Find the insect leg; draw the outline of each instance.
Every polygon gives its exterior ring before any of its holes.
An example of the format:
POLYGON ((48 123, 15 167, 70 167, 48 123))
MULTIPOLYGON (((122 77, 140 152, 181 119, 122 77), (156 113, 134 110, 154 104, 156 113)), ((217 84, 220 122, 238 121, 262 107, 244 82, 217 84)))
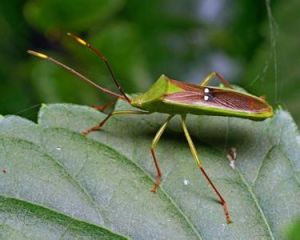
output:
POLYGON ((189 133, 186 125, 185 116, 183 116, 182 119, 182 127, 187 140, 192 154, 201 172, 208 182, 211 187, 212 187, 214 191, 217 195, 223 207, 227 223, 232 223, 228 210, 226 201, 217 189, 215 185, 214 185, 212 181, 207 174, 202 165, 202 163, 192 140, 189 133))
POLYGON ((151 192, 156 192, 158 187, 159 187, 160 183, 161 176, 162 176, 158 161, 155 154, 155 150, 156 146, 167 126, 167 125, 172 117, 174 116, 172 115, 170 115, 166 121, 160 128, 156 134, 153 140, 152 141, 151 147, 150 149, 153 159, 157 174, 156 175, 156 181, 152 189, 151 188, 151 192))
POLYGON ((222 75, 216 72, 211 72, 210 74, 201 81, 200 86, 207 86, 209 82, 215 78, 219 79, 221 83, 222 82, 225 86, 225 87, 233 89, 233 88, 228 81, 224 79, 222 75))
POLYGON ((103 105, 96 105, 92 106, 93 108, 99 111, 103 111, 116 103, 116 101, 120 98, 116 98, 111 101, 103 105))
POLYGON ((138 114, 150 114, 150 112, 135 110, 122 110, 118 111, 114 111, 110 113, 98 124, 90 128, 83 131, 82 134, 86 136, 88 134, 91 132, 100 130, 103 126, 108 120, 109 119, 114 115, 121 115, 138 114))

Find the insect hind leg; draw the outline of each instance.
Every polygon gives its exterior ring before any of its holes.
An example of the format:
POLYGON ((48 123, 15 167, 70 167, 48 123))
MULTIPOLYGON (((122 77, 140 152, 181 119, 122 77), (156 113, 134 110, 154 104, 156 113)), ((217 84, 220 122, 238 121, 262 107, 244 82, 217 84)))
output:
POLYGON ((227 223, 228 224, 232 223, 229 212, 227 206, 227 204, 224 198, 220 193, 204 169, 203 166, 193 142, 188 131, 186 124, 185 116, 183 116, 182 119, 182 127, 188 143, 192 154, 202 174, 208 182, 210 186, 211 186, 218 197, 223 207, 225 216, 227 223))
POLYGON ((210 81, 216 78, 222 83, 223 83, 225 87, 233 89, 233 88, 228 81, 224 79, 222 75, 217 72, 212 72, 206 76, 200 83, 200 86, 205 86, 203 87, 207 86, 210 81))

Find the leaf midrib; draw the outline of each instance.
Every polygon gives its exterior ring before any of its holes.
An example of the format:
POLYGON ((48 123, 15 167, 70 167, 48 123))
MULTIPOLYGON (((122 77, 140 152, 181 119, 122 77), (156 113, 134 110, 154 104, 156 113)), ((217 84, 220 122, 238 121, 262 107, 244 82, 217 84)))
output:
POLYGON ((72 216, 65 213, 63 213, 54 208, 51 208, 35 202, 29 201, 25 199, 18 197, 17 199, 15 196, 11 196, 7 194, 1 194, 0 197, 8 200, 13 200, 22 203, 26 205, 30 205, 35 206, 39 208, 44 210, 49 211, 59 216, 62 216, 69 219, 68 226, 64 229, 66 230, 72 223, 73 222, 84 223, 97 228, 100 228, 111 233, 116 234, 125 238, 121 233, 115 233, 113 232, 109 229, 104 226, 99 225, 92 222, 87 221, 80 218, 75 217, 77 216, 72 216))
MULTIPOLYGON (((94 198, 90 195, 88 191, 85 190, 76 179, 77 174, 74 176, 67 171, 63 164, 48 154, 42 151, 39 152, 59 166, 75 184, 79 187, 80 191, 84 193, 84 194, 92 205, 96 207, 99 219, 103 219, 106 223, 105 215, 98 212, 100 210, 97 203, 94 198)), ((90 138, 86 138, 93 143, 104 147, 108 149, 117 155, 121 157, 132 164, 154 183, 153 178, 141 167, 135 162, 122 154, 115 149, 110 146, 90 138)), ((202 240, 201 234, 192 223, 188 217, 187 217, 182 210, 173 200, 161 186, 161 190, 170 202, 178 212, 185 220, 190 227, 196 235, 199 240, 202 240)), ((7 138, 24 141, 33 145, 38 149, 44 149, 44 147, 34 142, 21 138, 2 135, 7 138)), ((75 131, 70 130, 65 128, 53 127, 46 127, 49 129, 62 130, 74 134, 82 136, 82 135, 75 131)), ((40 124, 36 124, 36 126, 45 129, 40 124)), ((92 224, 88 221, 84 220, 78 220, 83 221, 88 224, 92 224)), ((69 216, 68 214, 64 213, 62 214, 67 216, 73 218, 73 216, 69 216)), ((37 204, 34 202, 30 202, 26 202, 33 204, 37 204)), ((51 207, 48 209, 52 211, 51 207)), ((101 227, 103 225, 98 225, 101 227)), ((23 201, 22 199, 19 200, 23 201)))

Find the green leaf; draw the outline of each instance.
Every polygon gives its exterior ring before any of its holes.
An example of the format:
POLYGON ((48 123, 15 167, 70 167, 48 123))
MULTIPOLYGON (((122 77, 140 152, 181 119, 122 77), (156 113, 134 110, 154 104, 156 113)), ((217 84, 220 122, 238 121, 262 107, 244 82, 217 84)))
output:
MULTIPOLYGON (((234 118, 199 116, 188 116, 188 126, 204 163, 204 167, 227 201, 233 224, 226 225, 223 210, 216 197, 197 168, 181 130, 179 118, 174 119, 158 144, 157 153, 163 173, 162 184, 156 195, 150 192, 155 176, 155 172, 149 150, 150 145, 155 133, 167 116, 163 114, 154 114, 142 116, 121 116, 112 118, 101 132, 91 133, 88 138, 81 136, 79 132, 98 123, 106 115, 88 107, 66 104, 56 104, 41 107, 38 124, 15 116, 6 117, 0 121, 0 170, 0 195, 9 205, 19 203, 30 221, 43 222, 42 226, 32 229, 27 219, 10 216, 0 208, 1 227, 7 232, 29 236, 38 239, 40 233, 55 228, 57 223, 65 226, 74 236, 79 233, 85 236, 96 230, 110 234, 105 228, 133 239, 281 239, 284 226, 300 213, 300 169, 299 134, 295 124, 288 113, 279 109, 273 118, 260 122, 234 118), (229 147, 235 147, 237 151, 236 168, 232 170, 226 157, 229 147), (89 226, 93 231, 86 231, 82 224, 89 226), (70 222, 75 225, 76 233, 69 226, 70 222)), ((19 214, 19 207, 11 207, 11 214, 19 214)), ((116 108, 128 109, 127 104, 119 103, 116 108)), ((53 235, 47 234, 48 239, 57 239, 53 235)))
POLYGON ((286 230, 286 238, 284 239, 291 240, 298 240, 300 235, 300 219, 297 219, 293 224, 289 225, 287 229, 286 230))
POLYGON ((59 213, 34 204, 28 203, 26 200, 18 198, 18 199, 2 196, 0 198, 0 206, 1 210, 0 215, 1 222, 0 229, 0 238, 3 239, 108 239, 127 239, 117 235, 103 228, 63 215, 59 213))

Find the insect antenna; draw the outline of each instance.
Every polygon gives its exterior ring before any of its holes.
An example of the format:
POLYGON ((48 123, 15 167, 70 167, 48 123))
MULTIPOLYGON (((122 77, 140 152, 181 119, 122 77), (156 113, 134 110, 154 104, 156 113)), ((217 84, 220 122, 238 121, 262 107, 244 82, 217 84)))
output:
POLYGON ((27 54, 28 53, 32 55, 49 61, 63 68, 74 75, 96 88, 109 95, 114 96, 118 98, 122 99, 130 103, 130 99, 129 99, 123 95, 120 95, 107 89, 102 87, 86 77, 77 71, 72 68, 53 58, 45 54, 31 50, 27 50, 27 54))
POLYGON ((132 101, 127 97, 127 96, 121 86, 117 80, 115 75, 109 62, 105 56, 96 48, 92 46, 92 45, 81 38, 72 33, 68 33, 66 34, 78 43, 86 47, 98 56, 105 64, 110 75, 111 75, 112 79, 120 92, 129 103, 132 101))

